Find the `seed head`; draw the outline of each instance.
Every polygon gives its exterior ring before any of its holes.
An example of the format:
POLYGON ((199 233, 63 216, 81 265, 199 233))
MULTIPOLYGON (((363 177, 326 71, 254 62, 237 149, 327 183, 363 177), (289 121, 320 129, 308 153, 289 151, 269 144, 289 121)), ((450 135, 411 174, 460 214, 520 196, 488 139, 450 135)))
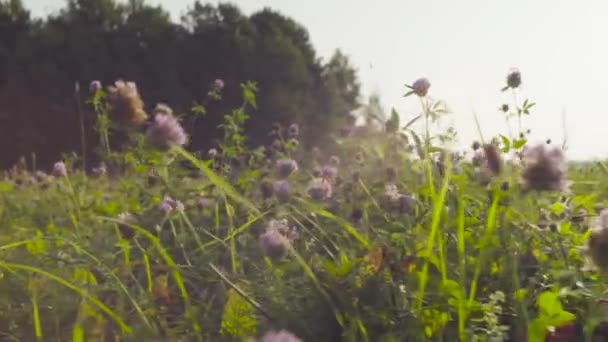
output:
POLYGON ((484 144, 483 149, 485 160, 485 165, 491 172, 495 176, 499 175, 502 169, 502 159, 500 153, 497 149, 495 145, 491 144, 484 144))
POLYGON ((111 117, 118 122, 134 126, 140 126, 146 121, 148 117, 143 108, 144 104, 138 92, 136 84, 132 82, 125 82, 121 80, 117 80, 114 85, 108 87, 108 99, 111 106, 111 117))
POLYGON ((338 171, 336 167, 328 165, 326 165, 320 168, 320 174, 323 178, 332 180, 333 179, 337 176, 338 171))
POLYGON ((428 79, 424 78, 419 78, 412 84, 412 88, 415 94, 419 96, 420 97, 424 97, 426 96, 431 85, 428 79))
POLYGON ((508 87, 513 88, 517 88, 521 85, 522 81, 521 75, 520 71, 516 68, 511 68, 507 76, 507 83, 508 87))
POLYGON ((524 151, 523 160, 525 166, 521 176, 524 190, 549 191, 563 191, 567 190, 566 175, 567 166, 565 160, 564 155, 561 149, 556 147, 550 148, 544 144, 539 144, 533 147, 528 148, 524 151))

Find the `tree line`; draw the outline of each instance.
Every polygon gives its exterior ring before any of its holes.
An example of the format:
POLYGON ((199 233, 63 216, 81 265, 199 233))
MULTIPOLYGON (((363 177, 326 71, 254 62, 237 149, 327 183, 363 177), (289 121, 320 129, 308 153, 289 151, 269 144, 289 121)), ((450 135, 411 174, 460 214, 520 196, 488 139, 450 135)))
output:
POLYGON ((323 61, 317 54, 304 27, 293 20, 273 10, 263 9, 248 16, 231 4, 209 5, 195 0, 178 22, 173 22, 168 12, 161 7, 149 5, 142 0, 130 0, 125 4, 110 0, 68 0, 61 10, 44 18, 34 18, 19 0, 0 0, 0 144, 0 168, 9 167, 21 157, 35 154, 38 165, 47 165, 57 160, 62 153, 80 151, 80 123, 78 113, 78 102, 83 107, 86 138, 91 152, 95 147, 94 114, 83 104, 88 96, 88 83, 97 79, 106 87, 118 79, 135 82, 149 111, 158 103, 169 103, 177 113, 189 114, 192 106, 203 101, 217 79, 223 80, 222 100, 205 103, 206 113, 203 119, 196 121, 191 149, 198 150, 208 149, 221 134, 217 127, 225 114, 242 102, 240 84, 250 80, 256 82, 259 90, 257 107, 246 126, 248 142, 255 145, 270 143, 269 132, 273 123, 288 124, 295 122, 301 126, 301 144, 319 144, 329 140, 333 132, 352 121, 351 111, 359 106, 360 86, 356 72, 345 55, 337 49, 329 60, 323 61))

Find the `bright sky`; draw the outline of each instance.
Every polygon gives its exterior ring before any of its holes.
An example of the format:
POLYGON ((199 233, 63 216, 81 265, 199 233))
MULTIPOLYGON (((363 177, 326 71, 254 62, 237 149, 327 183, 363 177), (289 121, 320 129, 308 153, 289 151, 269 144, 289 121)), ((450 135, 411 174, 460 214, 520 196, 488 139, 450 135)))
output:
MULTIPOLYGON (((364 95, 378 91, 386 108, 395 107, 406 120, 416 113, 418 103, 414 97, 404 99, 405 85, 424 75, 432 82, 430 93, 435 99, 445 99, 453 112, 448 119, 456 126, 462 144, 467 144, 478 136, 472 112, 477 112, 485 137, 507 130, 504 118, 497 110, 498 106, 513 98, 500 92, 509 68, 515 66, 521 70, 523 82, 520 99, 528 98, 538 103, 530 116, 525 119, 524 126, 532 129, 532 137, 536 142, 550 138, 561 144, 564 134, 562 117, 565 112, 569 150, 567 154, 571 159, 608 157, 608 147, 603 139, 608 133, 608 104, 603 97, 608 97, 608 46, 605 41, 608 30, 608 0, 573 1, 569 0, 461 0, 457 1, 357 0, 233 0, 247 15, 267 6, 293 18, 305 26, 318 53, 327 59, 336 47, 344 51, 358 70, 364 95)), ((23 0, 36 16, 48 13, 62 6, 65 0, 23 0)), ((147 0, 153 4, 162 4, 176 19, 192 4, 193 0, 147 0)))

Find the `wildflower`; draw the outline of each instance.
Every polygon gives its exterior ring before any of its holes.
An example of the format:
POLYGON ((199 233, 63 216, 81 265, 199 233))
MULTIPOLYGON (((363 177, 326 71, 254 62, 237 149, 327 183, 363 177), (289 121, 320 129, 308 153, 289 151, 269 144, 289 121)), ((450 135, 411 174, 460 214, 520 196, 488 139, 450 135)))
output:
POLYGON ((319 201, 327 199, 331 197, 332 193, 332 186, 330 182, 326 179, 322 178, 313 178, 309 183, 307 189, 307 194, 313 199, 319 201))
POLYGON ((283 219, 284 220, 271 220, 263 233, 259 236, 258 241, 260 247, 267 256, 273 259, 278 259, 284 256, 290 243, 297 237, 297 233, 294 229, 289 227, 287 220, 283 219))
POLYGON ((161 202, 159 206, 160 210, 167 214, 177 211, 178 212, 183 212, 184 210, 184 206, 182 202, 178 200, 175 200, 168 196, 165 196, 165 197, 161 202))
POLYGON ((262 339, 262 342, 301 342, 303 341, 291 333, 285 330, 282 330, 278 332, 274 331, 267 332, 262 339))
POLYGON ((414 93, 419 96, 421 97, 425 97, 426 96, 431 85, 427 78, 419 78, 413 83, 411 87, 414 93))
POLYGON ((416 201, 414 197, 410 195, 400 195, 398 200, 399 206, 399 211, 402 213, 412 213, 415 209, 416 201))
POLYGON ((135 234, 135 230, 128 225, 136 225, 138 222, 137 218, 133 214, 126 212, 127 213, 122 213, 118 215, 118 219, 120 222, 118 226, 122 237, 125 239, 132 239, 135 234))
POLYGON ((508 87, 513 88, 517 88, 521 85, 522 81, 521 75, 520 71, 516 68, 511 68, 507 76, 507 83, 508 87))
POLYGON ((205 210, 211 208, 213 205, 213 200, 209 198, 200 196, 196 200, 196 207, 200 210, 205 210))
POLYGON ((213 148, 209 149, 209 150, 207 154, 210 159, 214 159, 218 154, 218 153, 217 149, 213 148))
POLYGON ((176 118, 169 114, 158 112, 155 117, 153 124, 148 128, 147 135, 148 139, 155 145, 162 148, 167 148, 173 145, 185 145, 187 138, 187 136, 183 128, 177 120, 176 118))
POLYGON ((327 165, 320 168, 320 174, 323 178, 328 179, 332 179, 336 177, 338 172, 337 168, 332 166, 327 165))
POLYGON ((279 180, 274 183, 274 191, 275 195, 279 201, 284 202, 286 202, 290 200, 291 196, 291 187, 290 183, 286 180, 279 180))
POLYGON ((103 162, 101 162, 98 166, 93 168, 92 171, 94 174, 99 175, 103 175, 107 173, 107 171, 106 164, 103 162))
POLYGON ((167 105, 163 103, 158 103, 155 108, 153 112, 155 113, 153 114, 161 114, 173 116, 173 110, 167 105))
POLYGON ((522 175, 523 187, 525 190, 550 191, 565 191, 567 187, 565 176, 567 167, 565 162, 563 153, 561 149, 556 147, 550 149, 544 144, 539 144, 533 147, 525 149, 523 157, 525 166, 522 175))
POLYGON ((290 125, 289 128, 288 132, 290 137, 294 138, 298 136, 299 134, 299 128, 298 124, 294 123, 290 125))
POLYGON ((136 84, 132 82, 125 82, 121 80, 116 81, 114 86, 108 86, 108 98, 112 108, 111 114, 113 118, 119 122, 135 126, 140 126, 146 121, 148 117, 143 108, 144 104, 138 92, 136 84))
POLYGON ((225 86, 225 82, 221 79, 216 79, 214 82, 214 87, 216 90, 220 90, 224 88, 225 86))
POLYGON ((53 169, 52 174, 57 177, 63 177, 67 176, 67 170, 66 166, 62 161, 55 163, 53 169))
POLYGON ((593 225, 589 236, 586 253, 591 259, 596 267, 603 271, 608 270, 608 210, 604 209, 597 218, 593 221, 593 225))
POLYGON ((99 80, 95 80, 90 83, 89 88, 90 93, 94 93, 92 94, 98 93, 96 92, 102 89, 102 87, 101 83, 99 80))
POLYGON ((298 170, 298 165, 296 161, 292 159, 281 159, 277 161, 276 166, 277 174, 282 178, 287 178, 293 173, 298 170))

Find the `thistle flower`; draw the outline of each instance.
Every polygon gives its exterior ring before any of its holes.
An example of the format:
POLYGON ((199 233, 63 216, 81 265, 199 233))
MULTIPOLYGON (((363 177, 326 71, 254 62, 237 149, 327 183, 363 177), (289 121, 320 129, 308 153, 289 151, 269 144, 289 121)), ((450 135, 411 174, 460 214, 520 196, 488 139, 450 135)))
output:
POLYGON ((261 342, 302 342, 302 340, 297 337, 293 334, 285 330, 282 330, 278 332, 274 331, 270 331, 265 334, 261 342))
POLYGON ((111 115, 113 119, 119 122, 135 126, 140 126, 146 121, 148 117, 143 108, 144 104, 138 92, 136 84, 132 82, 125 82, 122 80, 117 80, 114 85, 108 87, 108 99, 112 109, 111 111, 111 115))
POLYGON ((589 236, 586 253, 590 257, 594 264, 598 268, 603 271, 608 270, 608 209, 601 210, 600 216, 593 220, 593 225, 589 236))
POLYGON ((66 165, 62 162, 61 161, 55 163, 53 169, 52 174, 57 177, 63 177, 67 176, 67 170, 66 165))
POLYGON ((320 168, 320 176, 326 179, 334 179, 337 175, 338 171, 337 168, 329 165, 327 165, 320 168))
POLYGON ((174 212, 183 212, 184 210, 184 206, 182 202, 178 200, 175 200, 168 196, 165 196, 163 200, 161 202, 159 206, 160 210, 167 214, 174 212))
POLYGON ((260 247, 267 256, 273 259, 278 259, 284 256, 290 243, 297 237, 297 233, 294 228, 289 227, 287 220, 283 219, 284 220, 271 220, 263 233, 259 236, 258 241, 260 247))
POLYGON ((315 200, 320 201, 330 198, 332 195, 332 186, 330 182, 326 179, 322 178, 313 178, 309 183, 307 189, 307 193, 311 198, 315 200))
POLYGON ((424 78, 419 78, 413 83, 411 87, 414 93, 420 97, 424 97, 426 96, 431 85, 428 79, 424 78))
POLYGON ((277 173, 280 178, 287 178, 293 173, 298 170, 298 165, 296 161, 292 159, 281 159, 277 161, 276 165, 276 169, 277 173))
POLYGON ((507 78, 507 83, 508 87, 513 88, 517 88, 521 85, 522 81, 521 75, 520 71, 516 68, 511 68, 508 73, 507 78))
POLYGON ((274 191, 275 195, 280 202, 286 202, 290 200, 291 196, 291 192, 292 192, 290 183, 286 180, 279 180, 274 183, 274 191))
POLYGON ((148 128, 147 135, 150 142, 156 146, 162 148, 167 148, 173 145, 184 145, 187 140, 187 136, 183 128, 177 120, 176 118, 171 115, 160 112, 156 114, 153 124, 148 128))
POLYGON ((522 174, 522 181, 524 190, 551 191, 564 191, 567 189, 566 176, 567 167, 562 149, 555 147, 551 149, 544 144, 539 144, 535 146, 524 150, 523 160, 525 167, 522 174))
POLYGON ((102 89, 102 85, 100 81, 99 80, 95 80, 90 83, 89 88, 90 93, 96 94, 95 93, 98 91, 102 89))

